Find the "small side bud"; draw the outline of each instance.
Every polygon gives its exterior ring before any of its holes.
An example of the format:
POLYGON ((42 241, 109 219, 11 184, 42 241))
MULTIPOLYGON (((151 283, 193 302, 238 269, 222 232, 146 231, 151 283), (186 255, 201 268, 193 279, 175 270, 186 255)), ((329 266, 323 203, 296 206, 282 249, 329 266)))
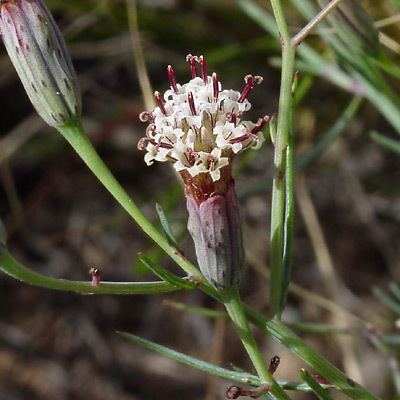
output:
POLYGON ((100 271, 96 268, 91 268, 89 271, 89 275, 90 275, 92 279, 91 282, 92 286, 98 286, 100 283, 101 278, 100 273, 100 271))
POLYGON ((63 38, 49 10, 42 0, 0 0, 0 29, 3 41, 9 56, 32 103, 39 115, 51 126, 56 127, 64 125, 80 117, 81 111, 81 97, 75 72, 63 38))

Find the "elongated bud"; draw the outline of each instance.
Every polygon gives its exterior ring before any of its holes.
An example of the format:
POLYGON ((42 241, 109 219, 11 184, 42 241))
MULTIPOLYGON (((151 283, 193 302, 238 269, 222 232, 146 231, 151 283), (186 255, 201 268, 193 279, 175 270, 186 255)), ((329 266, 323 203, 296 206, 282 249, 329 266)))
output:
POLYGON ((242 241, 241 226, 238 203, 233 183, 226 193, 212 196, 199 204, 193 196, 187 195, 187 208, 189 213, 188 230, 192 237, 195 245, 197 260, 201 271, 207 280, 218 289, 224 290, 239 284, 243 270, 244 253, 242 241))
POLYGON ((12 62, 34 107, 42 118, 50 125, 55 127, 64 125, 79 117, 81 112, 81 97, 77 82, 76 75, 71 60, 60 32, 49 10, 42 0, 0 0, 0 29, 3 41, 12 62))

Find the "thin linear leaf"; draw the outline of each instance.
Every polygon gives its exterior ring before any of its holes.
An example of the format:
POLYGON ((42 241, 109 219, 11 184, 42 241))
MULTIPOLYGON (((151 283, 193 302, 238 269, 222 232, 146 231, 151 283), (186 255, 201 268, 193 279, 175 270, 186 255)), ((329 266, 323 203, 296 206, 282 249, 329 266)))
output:
POLYGON ((399 104, 399 100, 391 93, 388 94, 380 88, 376 87, 368 81, 368 79, 360 73, 354 72, 354 76, 364 89, 365 95, 370 102, 374 105, 400 135, 400 125, 399 104))
POLYGON ((400 346, 400 335, 381 335, 381 337, 380 337, 383 343, 387 344, 385 345, 396 346, 400 346))
POLYGON ((192 289, 198 286, 195 282, 191 282, 187 280, 181 278, 173 274, 159 266, 153 262, 146 256, 140 255, 139 260, 151 271, 160 278, 165 281, 177 287, 184 289, 192 289))
POLYGON ((400 155, 400 141, 389 138, 375 131, 374 131, 370 133, 370 137, 376 142, 386 148, 400 155))
POLYGON ((126 332, 116 332, 120 335, 131 342, 161 354, 166 357, 174 360, 189 366, 222 378, 247 384, 253 386, 260 386, 260 380, 255 376, 247 373, 231 371, 214 365, 174 350, 162 345, 150 341, 126 332))
POLYGON ((33 271, 18 262, 10 253, 6 252, 0 258, 0 270, 12 277, 16 279, 35 286, 50 289, 64 291, 70 291, 85 294, 106 294, 123 295, 146 294, 155 294, 169 292, 179 290, 180 288, 167 282, 102 282, 98 285, 94 286, 89 282, 53 278, 33 271))
MULTIPOLYGON (((350 102, 333 126, 323 135, 320 141, 304 154, 298 157, 295 163, 295 169, 300 171, 306 168, 323 155, 328 148, 345 130, 358 111, 362 103, 363 99, 357 95, 350 102)), ((271 179, 263 180, 257 183, 240 194, 240 199, 244 199, 265 191, 271 187, 271 179)))
POLYGON ((393 311, 398 314, 400 314, 400 303, 388 295, 383 291, 379 288, 375 287, 374 289, 373 287, 373 294, 383 303, 389 308, 393 311))
POLYGON ((319 323, 306 323, 297 322, 288 324, 291 328, 305 333, 326 334, 326 333, 335 334, 351 334, 352 330, 348 328, 341 327, 319 323))
POLYGON ((332 400, 332 398, 329 394, 327 390, 325 389, 317 382, 315 380, 304 368, 300 372, 300 376, 308 385, 313 391, 316 396, 321 400, 332 400))
POLYGON ((225 319, 229 320, 229 317, 227 313, 223 311, 214 310, 209 308, 203 307, 194 306, 183 303, 170 300, 164 300, 164 304, 178 311, 183 312, 187 312, 192 313, 203 316, 209 318, 221 319, 225 319))
POLYGON ((157 202, 155 207, 162 227, 162 228, 167 239, 170 243, 172 245, 176 247, 177 248, 179 248, 179 245, 175 237, 171 228, 168 220, 161 205, 157 202))
MULTIPOLYGON (((249 385, 249 386, 258 387, 261 383, 257 376, 244 372, 239 372, 226 369, 195 358, 169 348, 129 333, 125 332, 116 332, 121 336, 133 343, 141 346, 145 348, 159 353, 168 358, 197 369, 221 378, 249 385)), ((312 390, 307 384, 294 382, 282 381, 278 381, 279 384, 283 389, 288 390, 304 392, 308 392, 312 390)), ((324 385, 325 388, 332 387, 331 385, 324 385)))
POLYGON ((328 131, 321 139, 318 143, 311 148, 308 152, 303 155, 299 157, 296 163, 296 167, 301 170, 307 167, 313 162, 321 156, 327 149, 346 129, 358 111, 362 103, 362 98, 355 96, 350 102, 331 128, 328 131))
POLYGON ((399 302, 400 300, 400 289, 398 285, 396 283, 392 282, 389 284, 389 288, 392 293, 396 298, 399 302))
MULTIPOLYGON (((290 124, 288 142, 286 152, 286 163, 285 178, 284 182, 285 186, 285 200, 284 223, 283 255, 282 260, 282 286, 280 294, 280 303, 279 316, 285 308, 288 294, 289 285, 291 277, 293 262, 293 252, 292 252, 294 237, 295 200, 294 199, 294 182, 295 178, 294 163, 294 132, 293 109, 290 114, 291 123, 290 124)), ((293 107, 293 99, 290 106, 293 107)))
POLYGON ((338 369, 304 343, 302 340, 283 324, 276 321, 266 321, 265 326, 266 330, 279 342, 295 354, 310 366, 339 390, 353 399, 360 400, 376 400, 377 398, 360 385, 350 379, 338 369))

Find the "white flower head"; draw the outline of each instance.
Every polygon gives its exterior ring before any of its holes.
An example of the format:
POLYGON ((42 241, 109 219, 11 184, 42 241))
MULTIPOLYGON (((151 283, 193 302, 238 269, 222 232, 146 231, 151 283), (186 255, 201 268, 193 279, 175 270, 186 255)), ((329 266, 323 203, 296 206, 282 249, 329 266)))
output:
POLYGON ((138 148, 146 151, 145 160, 149 166, 155 161, 168 161, 173 163, 175 170, 181 173, 186 173, 192 177, 208 175, 214 183, 221 179, 221 170, 230 164, 235 155, 249 148, 258 149, 264 140, 262 130, 268 121, 269 117, 261 118, 256 124, 249 121, 241 121, 243 114, 250 109, 251 105, 247 98, 254 86, 262 82, 262 78, 258 76, 246 75, 245 80, 245 85, 242 92, 231 90, 222 90, 222 86, 216 74, 207 75, 206 64, 203 56, 196 56, 188 55, 187 57, 192 77, 190 81, 182 85, 178 84, 171 66, 167 68, 170 85, 170 89, 165 92, 163 97, 159 92, 155 92, 157 107, 150 112, 145 112, 140 115, 140 119, 150 123, 145 137, 140 140, 138 148), (197 63, 200 67, 199 76, 197 63))

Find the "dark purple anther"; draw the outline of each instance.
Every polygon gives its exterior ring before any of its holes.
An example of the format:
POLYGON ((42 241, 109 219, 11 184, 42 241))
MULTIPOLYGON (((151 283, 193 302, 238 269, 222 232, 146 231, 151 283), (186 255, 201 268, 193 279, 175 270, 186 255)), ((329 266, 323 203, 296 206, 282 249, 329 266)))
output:
POLYGON ((193 96, 192 92, 189 92, 188 95, 188 101, 191 112, 194 117, 196 114, 196 110, 193 96))
POLYGON ((206 62, 203 56, 202 55, 198 57, 198 61, 200 65, 201 68, 202 78, 205 84, 207 84, 208 78, 206 68, 206 62))
POLYGON ((173 147, 174 146, 168 143, 162 142, 162 138, 161 136, 158 140, 157 144, 156 145, 156 149, 158 150, 160 148, 172 149, 173 147))
POLYGON ((175 93, 178 93, 178 91, 176 79, 173 69, 171 65, 168 65, 167 70, 169 80, 170 84, 172 90, 173 89, 175 93))
POLYGON ((261 83, 263 79, 261 76, 257 76, 247 75, 244 79, 246 83, 245 87, 244 88, 238 101, 240 103, 242 103, 248 96, 251 91, 254 87, 255 84, 259 84, 261 83))
POLYGON ((259 119, 256 124, 254 128, 253 128, 251 132, 252 134, 256 134, 262 130, 268 122, 269 122, 270 118, 269 116, 264 116, 264 117, 259 119))
POLYGON ((212 74, 213 90, 213 98, 215 102, 218 100, 219 90, 219 84, 218 77, 216 73, 214 73, 212 74))
POLYGON ((237 117, 236 113, 227 113, 226 117, 228 122, 233 123, 235 126, 237 121, 237 117))
POLYGON ((229 143, 232 144, 239 143, 244 141, 250 138, 250 133, 246 133, 242 135, 235 138, 229 140, 229 143))
POLYGON ((196 64, 196 57, 190 54, 189 53, 186 57, 186 61, 188 62, 190 67, 191 77, 193 78, 197 77, 196 64))
POLYGON ((164 116, 168 116, 167 115, 163 100, 161 95, 160 92, 156 91, 154 94, 157 104, 161 111, 164 115, 164 116))

